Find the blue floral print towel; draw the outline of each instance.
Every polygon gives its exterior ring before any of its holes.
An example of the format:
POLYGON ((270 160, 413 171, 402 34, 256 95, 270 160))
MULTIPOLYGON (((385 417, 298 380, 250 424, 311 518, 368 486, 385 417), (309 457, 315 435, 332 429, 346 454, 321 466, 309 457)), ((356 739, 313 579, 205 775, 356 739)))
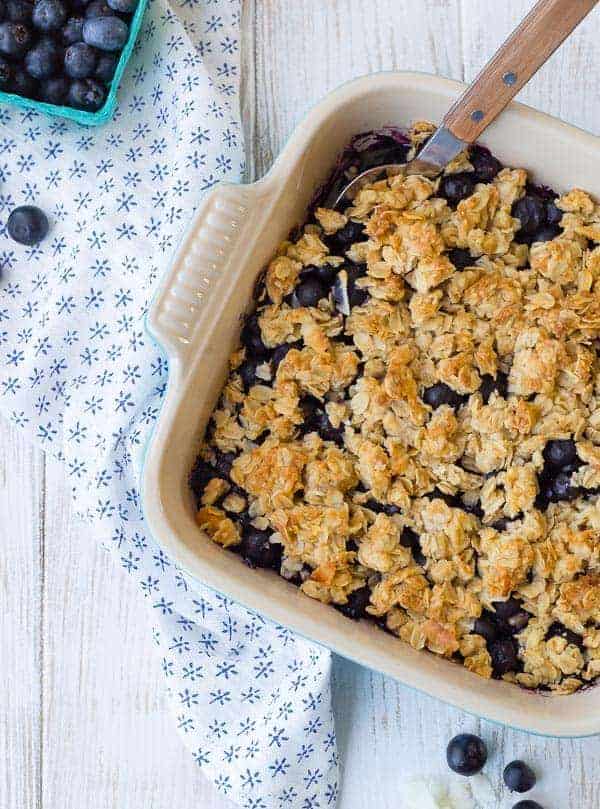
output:
POLYGON ((65 462, 78 512, 91 524, 116 561, 138 585, 154 616, 156 642, 176 722, 197 763, 220 791, 248 809, 319 809, 335 803, 337 771, 336 746, 331 711, 329 654, 190 580, 147 534, 140 509, 138 482, 143 450, 159 412, 168 372, 165 361, 144 331, 144 317, 155 286, 202 194, 219 180, 238 180, 243 167, 238 101, 240 0, 182 0, 178 7, 156 0, 149 5, 142 31, 120 92, 120 105, 112 123, 95 130, 10 107, 0 107, 0 210, 3 224, 14 205, 38 204, 51 219, 51 232, 39 246, 27 248, 12 242, 4 228, 0 233, 0 402, 4 414, 65 462))

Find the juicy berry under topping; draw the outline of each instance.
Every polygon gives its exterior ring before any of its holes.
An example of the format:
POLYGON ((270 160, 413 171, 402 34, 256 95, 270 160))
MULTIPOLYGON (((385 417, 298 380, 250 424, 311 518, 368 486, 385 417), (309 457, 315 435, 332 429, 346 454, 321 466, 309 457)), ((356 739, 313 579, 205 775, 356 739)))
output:
POLYGON ((246 321, 241 333, 241 342, 246 347, 248 356, 255 358, 264 358, 270 351, 263 342, 259 323, 257 315, 253 314, 246 321))
POLYGON ((446 384, 441 381, 425 389, 422 397, 424 402, 435 409, 445 404, 454 407, 459 407, 464 401, 462 396, 451 388, 446 384))
POLYGON ((246 360, 239 366, 238 370, 246 393, 249 389, 257 383, 256 370, 256 364, 250 360, 246 360))
POLYGON ((479 146, 475 146, 470 149, 469 160, 473 167, 475 178, 477 182, 489 183, 494 179, 501 169, 502 165, 498 159, 493 156, 489 150, 479 146))
POLYGON ((351 247, 353 243, 364 241, 368 238, 364 231, 364 224, 349 220, 345 226, 337 231, 333 236, 329 237, 329 243, 334 254, 342 254, 351 247))
POLYGON ((270 533, 250 527, 243 535, 240 550, 242 556, 248 565, 252 567, 271 568, 278 570, 281 564, 282 552, 282 545, 270 542, 270 533))
POLYGON ((475 260, 471 255, 469 249, 459 248, 454 248, 448 252, 448 258, 457 269, 463 269, 474 264, 475 260))
POLYGON ((366 585, 354 591, 348 596, 347 604, 336 605, 337 609, 346 616, 352 619, 357 620, 365 616, 367 607, 370 602, 370 587, 366 585))
POLYGON ((495 378, 488 374, 484 374, 481 379, 480 393, 485 404, 487 404, 492 393, 492 392, 496 391, 501 398, 506 398, 508 391, 508 377, 503 373, 498 371, 495 378))
POLYGON ((464 172, 444 176, 440 184, 439 195, 447 199, 450 205, 455 205, 462 200, 470 196, 474 190, 474 181, 472 173, 464 172))
POLYGON ((488 649, 491 659, 493 672, 495 677, 500 677, 505 674, 516 671, 519 667, 518 650, 517 644, 515 640, 511 638, 507 638, 490 643, 488 649))
POLYGON ((510 791, 514 792, 523 793, 532 789, 536 783, 536 776, 532 769, 524 762, 520 760, 516 760, 509 763, 505 768, 503 774, 503 780, 510 791))
POLYGON ((560 469, 571 464, 575 463, 579 460, 578 457, 575 443, 573 439, 556 439, 548 442, 545 447, 543 453, 543 457, 547 464, 555 468, 560 469))
POLYGON ((567 640, 567 643, 575 646, 581 649, 584 648, 582 636, 569 629, 559 622, 556 622, 551 625, 546 634, 545 638, 546 642, 554 637, 561 637, 567 640))
POLYGON ((489 643, 490 643, 498 639, 499 635, 498 623, 491 618, 483 615, 476 619, 474 623, 473 632, 480 635, 489 643))
POLYGON ((328 289, 315 277, 308 277, 297 286, 292 296, 292 305, 294 308, 303 307, 315 307, 321 299, 328 295, 328 289))
POLYGON ((537 196, 529 194, 514 202, 512 212, 513 216, 519 219, 521 227, 519 232, 524 235, 533 235, 545 221, 546 209, 543 201, 537 196))
POLYGON ((449 767, 455 772, 461 775, 468 776, 472 776, 480 772, 484 766, 487 760, 487 749, 485 744, 482 739, 475 735, 471 734, 459 734, 450 741, 447 748, 447 762, 449 767))

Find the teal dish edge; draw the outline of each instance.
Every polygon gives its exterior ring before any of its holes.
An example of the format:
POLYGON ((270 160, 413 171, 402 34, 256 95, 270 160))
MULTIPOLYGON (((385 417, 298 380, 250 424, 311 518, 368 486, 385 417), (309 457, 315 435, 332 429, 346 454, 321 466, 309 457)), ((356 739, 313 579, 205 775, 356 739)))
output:
POLYGON ((141 28, 142 20, 149 0, 139 0, 137 8, 131 20, 129 36, 119 60, 104 105, 96 113, 60 105, 55 105, 23 97, 15 94, 0 92, 0 103, 14 106, 24 109, 30 109, 51 116, 65 118, 84 126, 99 126, 108 122, 112 117, 116 109, 118 92, 123 75, 132 53, 141 28))

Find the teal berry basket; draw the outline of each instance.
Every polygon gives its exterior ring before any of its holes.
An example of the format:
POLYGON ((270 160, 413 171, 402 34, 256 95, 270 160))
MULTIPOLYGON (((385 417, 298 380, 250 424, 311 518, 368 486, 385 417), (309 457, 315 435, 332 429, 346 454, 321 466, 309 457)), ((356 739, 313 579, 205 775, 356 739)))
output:
POLYGON ((136 10, 131 20, 128 39, 122 51, 105 101, 102 107, 96 112, 91 112, 60 105, 55 105, 38 101, 10 93, 0 92, 0 103, 10 104, 22 108, 35 110, 51 116, 63 117, 85 126, 99 126, 108 122, 112 117, 116 108, 118 91, 123 74, 131 55, 140 30, 143 16, 149 0, 139 0, 136 10))

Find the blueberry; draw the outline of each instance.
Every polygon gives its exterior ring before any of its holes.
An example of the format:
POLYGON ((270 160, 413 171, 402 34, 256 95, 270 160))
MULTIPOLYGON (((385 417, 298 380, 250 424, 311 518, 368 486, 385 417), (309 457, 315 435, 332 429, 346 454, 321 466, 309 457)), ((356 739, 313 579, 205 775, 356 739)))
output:
POLYGON ((65 53, 64 60, 65 73, 71 78, 76 79, 82 79, 92 76, 95 70, 97 61, 97 53, 95 49, 83 42, 76 42, 68 47, 65 53))
POLYGON ((215 471, 218 476, 224 479, 228 479, 231 471, 232 464, 236 457, 235 453, 231 452, 227 453, 216 451, 216 456, 214 464, 215 471))
POLYGON ((544 202, 537 196, 532 194, 528 194, 514 203, 512 211, 512 215, 520 220, 520 225, 519 234, 532 235, 537 231, 544 222, 546 213, 544 202))
POLYGON ((101 108, 104 102, 106 95, 106 89, 94 79, 88 78, 74 80, 71 84, 68 94, 68 103, 73 107, 93 112, 101 108))
POLYGON ((303 422, 302 429, 304 433, 317 432, 323 440, 332 441, 339 444, 343 443, 343 432, 342 428, 333 428, 323 405, 315 396, 307 395, 300 400, 299 405, 303 415, 303 422))
POLYGON ((82 40, 82 31, 84 22, 84 18, 81 16, 73 16, 68 19, 61 33, 63 43, 68 46, 73 44, 82 40))
POLYGON ((532 789, 536 783, 536 776, 532 769, 525 763, 519 760, 516 760, 509 763, 505 768, 503 774, 504 781, 509 790, 513 792, 524 793, 532 789))
POLYGON ((446 384, 442 382, 438 382, 428 388, 426 388, 422 396, 424 402, 435 409, 445 404, 453 407, 457 407, 464 402, 464 398, 446 384))
POLYGON ((59 30, 65 23, 68 15, 66 5, 60 0, 36 0, 33 7, 32 16, 32 20, 34 27, 44 32, 49 32, 59 30))
POLYGON ((464 734, 456 735, 448 744, 446 757, 449 768, 460 775, 468 776, 472 776, 480 772, 483 768, 487 760, 487 749, 485 744, 481 738, 472 734, 464 734))
POLYGON ((351 247, 355 243, 365 241, 368 237, 365 232, 365 226, 361 223, 349 220, 345 226, 328 238, 328 243, 332 252, 335 254, 343 253, 351 247))
POLYGON ((256 365, 250 360, 246 360, 237 368, 241 378, 245 392, 248 392, 250 388, 257 383, 256 370, 256 365))
POLYGON ((60 48, 51 38, 43 38, 29 50, 25 58, 25 66, 29 74, 37 79, 46 79, 51 77, 58 71, 60 62, 61 54, 60 48))
POLYGON ((7 228, 9 236, 14 240, 22 244, 30 246, 38 243, 44 239, 48 232, 49 228, 48 220, 44 212, 34 206, 26 205, 15 208, 8 217, 7 228))
POLYGON ((6 5, 6 18, 12 22, 19 23, 29 23, 31 20, 33 7, 33 3, 26 0, 7 0, 6 5))
POLYGON ((313 265, 309 265, 304 268, 301 275, 303 279, 306 277, 314 277, 326 286, 331 286, 335 278, 336 273, 336 269, 330 265, 326 264, 319 267, 313 265))
POLYGON ((295 349, 300 349, 302 345, 300 341, 292 343, 284 343, 280 345, 273 351, 272 358, 273 368, 275 372, 282 361, 290 350, 295 349))
POLYGON ((131 14, 136 10, 138 0, 105 0, 108 4, 114 11, 122 13, 131 14))
POLYGON ((12 75, 12 70, 10 65, 7 60, 0 56, 0 91, 9 91, 12 75))
POLYGON ((282 545, 270 542, 270 532, 259 530, 250 526, 243 534, 241 546, 241 555, 250 567, 255 567, 279 569, 281 563, 282 553, 282 545))
POLYGON ((463 172, 454 174, 445 175, 440 183, 439 194, 446 199, 451 205, 455 205, 472 194, 474 189, 474 182, 472 173, 463 172))
POLYGON ((198 457, 195 462, 189 477, 189 484, 199 504, 208 482, 215 477, 215 471, 203 458, 198 457))
POLYGON ((315 307, 321 299, 327 296, 327 290, 317 278, 309 277, 297 286, 292 296, 292 304, 294 308, 303 307, 315 307))
POLYGON ((516 671, 519 667, 518 650, 516 641, 512 638, 507 638, 490 643, 488 649, 491 659, 494 676, 498 678, 507 673, 516 671))
POLYGON ((94 76, 109 85, 112 80, 119 60, 118 54, 106 53, 101 53, 98 58, 97 65, 94 76))
POLYGON ((390 142, 390 144, 377 148, 367 149, 360 153, 359 173, 381 165, 402 164, 406 163, 409 146, 395 142, 390 142))
POLYGON ((477 182, 489 183, 494 179, 501 169, 502 165, 491 153, 488 149, 476 145, 471 148, 469 159, 474 169, 475 178, 477 182))
POLYGON ((551 625, 546 634, 545 639, 547 641, 557 636, 566 639, 568 644, 576 646, 581 649, 583 648, 583 637, 569 629, 559 622, 556 622, 551 625))
POLYGON ((486 374, 482 376, 480 390, 484 403, 487 404, 493 391, 497 391, 501 398, 506 398, 508 391, 508 377, 503 372, 498 372, 495 378, 490 375, 486 374))
POLYGON ((469 250, 461 248, 454 248, 448 252, 448 258, 455 267, 460 270, 473 265, 475 260, 472 258, 469 250))
POLYGON ((557 237, 561 233, 561 229, 559 227, 550 225, 543 225, 532 235, 532 242, 545 242, 550 241, 557 237))
POLYGON ((10 92, 29 98, 35 98, 38 91, 38 84, 36 80, 26 72, 23 70, 13 70, 12 80, 10 86, 10 92))
POLYGON ((247 318, 241 333, 241 342, 246 348, 248 357, 257 358, 263 358, 267 356, 269 350, 262 340, 261 331, 258 316, 254 314, 247 318))
POLYGON ((555 226, 559 226, 563 216, 564 212, 559 209, 555 204, 554 201, 547 201, 546 204, 546 220, 548 225, 555 226))
POLYGON ((531 800, 520 801, 514 805, 513 809, 544 809, 541 805, 535 801, 531 800))
POLYGON ((115 16, 111 17, 96 17, 92 19, 86 19, 83 28, 83 38, 84 42, 101 50, 112 52, 121 50, 127 41, 129 33, 128 25, 120 18, 115 16))
POLYGON ((87 6, 85 10, 85 19, 91 19, 99 17, 114 17, 114 12, 104 0, 92 0, 87 6))
POLYGON ((571 486, 571 474, 563 471, 558 473, 551 482, 551 490, 546 492, 551 495, 547 499, 552 502, 567 501, 575 499, 579 493, 579 488, 571 486))
POLYGON ((67 95, 69 87, 69 83, 64 76, 57 76, 45 80, 40 84, 39 93, 40 100, 47 103, 59 105, 63 103, 67 95))
POLYGON ((521 601, 511 596, 507 601, 497 601, 492 603, 496 617, 502 621, 506 621, 519 612, 522 608, 521 601))
POLYGON ((573 439, 556 439, 548 442, 543 451, 543 457, 547 464, 558 469, 565 467, 578 461, 578 457, 575 443, 573 439))
POLYGON ((370 588, 366 585, 349 594, 346 604, 336 605, 337 609, 346 616, 354 620, 357 620, 365 616, 367 608, 370 602, 370 588))
POLYGON ((424 567, 426 559, 422 551, 420 538, 418 534, 409 527, 404 527, 400 536, 400 542, 401 546, 408 548, 412 551, 413 557, 416 563, 424 567))
POLYGON ((10 58, 16 59, 24 56, 30 45, 32 37, 31 32, 28 27, 21 23, 4 22, 0 24, 0 54, 4 55, 10 58))
POLYGON ((484 614, 476 619, 474 623, 473 632, 480 635, 485 639, 487 643, 491 643, 495 641, 499 638, 499 628, 493 617, 489 617, 484 614))
POLYGON ((509 631, 513 634, 517 634, 526 628, 531 618, 531 614, 524 610, 520 610, 520 611, 509 617, 506 622, 509 628, 509 631))
POLYGON ((383 513, 389 516, 401 513, 401 509, 397 506, 393 504, 382 503, 374 499, 370 499, 366 502, 365 506, 376 513, 383 513))

